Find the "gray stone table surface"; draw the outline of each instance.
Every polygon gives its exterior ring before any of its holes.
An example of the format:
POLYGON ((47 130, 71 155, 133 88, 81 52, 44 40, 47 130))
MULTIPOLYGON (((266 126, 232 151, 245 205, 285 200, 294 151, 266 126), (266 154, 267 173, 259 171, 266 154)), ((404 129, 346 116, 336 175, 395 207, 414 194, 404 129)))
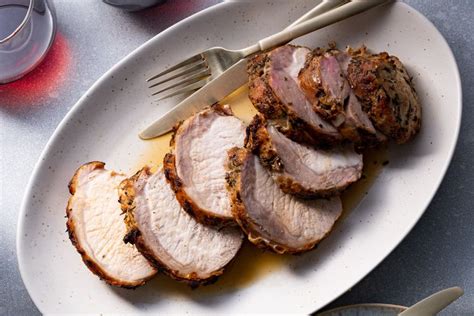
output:
MULTIPOLYGON (((25 188, 35 163, 47 141, 60 121, 84 92, 107 70, 131 51, 150 38, 180 20, 220 1, 216 0, 169 0, 161 6, 137 13, 127 13, 106 5, 98 0, 53 0, 58 15, 58 36, 52 49, 42 65, 32 73, 29 79, 15 85, 0 86, 0 259, 0 315, 30 315, 39 314, 24 286, 17 267, 15 240, 18 214, 25 188)), ((445 37, 453 50, 461 72, 463 91, 463 115, 461 133, 452 163, 440 188, 423 217, 406 239, 376 269, 344 295, 332 303, 330 307, 367 302, 383 302, 404 305, 409 305, 435 291, 450 286, 458 285, 464 288, 466 294, 442 313, 444 315, 474 315, 474 215, 473 211, 474 185, 474 66, 473 58, 474 42, 474 1, 468 0, 449 1, 405 0, 432 21, 445 37)))

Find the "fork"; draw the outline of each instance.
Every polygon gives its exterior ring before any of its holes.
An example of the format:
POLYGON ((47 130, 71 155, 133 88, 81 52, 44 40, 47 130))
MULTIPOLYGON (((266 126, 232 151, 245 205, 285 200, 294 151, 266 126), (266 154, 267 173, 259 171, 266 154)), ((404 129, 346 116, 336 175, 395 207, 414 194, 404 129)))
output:
POLYGON ((373 7, 389 1, 390 0, 361 0, 357 1, 341 0, 323 0, 320 4, 294 22, 284 30, 261 40, 256 44, 240 50, 230 50, 220 47, 214 47, 193 56, 160 73, 149 78, 147 82, 155 82, 148 87, 159 89, 151 95, 156 95, 161 94, 158 100, 160 100, 185 93, 198 90, 211 80, 217 77, 240 60, 254 54, 281 44, 284 44, 297 37, 301 36, 328 25, 369 9, 373 7))

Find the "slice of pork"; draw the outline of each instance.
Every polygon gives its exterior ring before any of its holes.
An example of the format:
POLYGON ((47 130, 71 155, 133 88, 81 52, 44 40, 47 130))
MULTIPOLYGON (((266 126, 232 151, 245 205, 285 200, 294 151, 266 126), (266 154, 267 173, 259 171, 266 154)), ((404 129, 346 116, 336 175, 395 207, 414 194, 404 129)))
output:
POLYGON ((316 111, 325 118, 333 121, 338 125, 343 122, 345 118, 344 111, 344 101, 348 98, 351 91, 349 84, 344 76, 335 52, 316 49, 309 55, 306 63, 299 73, 299 83, 308 98, 311 102, 315 111, 316 111))
POLYGON ((249 82, 249 98, 260 113, 264 115, 267 119, 271 119, 281 132, 296 141, 311 144, 330 144, 339 142, 342 138, 336 128, 324 120, 312 109, 310 104, 297 82, 297 74, 304 64, 304 56, 310 52, 308 48, 286 45, 277 48, 269 52, 260 54, 250 59, 248 66, 249 82))
POLYGON ((175 131, 172 142, 172 153, 166 155, 164 161, 165 174, 176 194, 178 200, 185 211, 192 215, 200 222, 213 225, 228 224, 233 222, 230 202, 226 191, 225 172, 225 162, 227 158, 227 150, 235 146, 243 146, 245 135, 245 127, 242 121, 234 116, 229 106, 215 104, 210 108, 199 113, 184 121, 175 131))
POLYGON ((348 139, 357 144, 358 147, 370 147, 383 142, 387 139, 375 129, 367 114, 363 111, 359 101, 353 92, 346 77, 347 75, 347 68, 351 59, 349 52, 343 52, 332 47, 328 49, 322 49, 318 48, 309 54, 305 65, 298 75, 299 83, 306 96, 311 102, 313 109, 326 119, 331 121, 337 127, 344 138, 348 139))
POLYGON ((340 145, 327 150, 318 149, 297 143, 288 138, 277 130, 273 125, 267 123, 262 115, 257 114, 249 126, 246 147, 250 148, 252 152, 259 156, 261 162, 270 172, 272 176, 283 192, 293 194, 304 198, 323 197, 334 195, 342 191, 350 184, 358 180, 361 176, 363 164, 362 155, 357 153, 351 145, 340 145))
POLYGON ((127 288, 134 288, 143 284, 157 273, 156 271, 134 246, 123 242, 123 238, 127 232, 118 200, 118 189, 120 182, 126 178, 123 174, 120 174, 104 169, 105 164, 101 162, 91 162, 82 166, 77 170, 69 184, 69 188, 71 195, 67 207, 67 228, 70 240, 82 257, 83 261, 91 271, 109 284, 127 288))
POLYGON ((338 196, 327 199, 304 200, 283 192, 273 180, 270 174, 261 164, 257 156, 253 155, 249 150, 242 148, 234 148, 229 151, 228 173, 227 178, 229 191, 231 195, 233 206, 232 211, 237 221, 252 243, 260 247, 270 249, 278 253, 299 253, 310 250, 326 236, 328 235, 336 221, 342 213, 342 203, 338 196))
POLYGON ((413 86, 412 79, 399 59, 384 52, 377 54, 371 54, 366 51, 365 47, 356 51, 352 52, 353 56, 348 67, 348 79, 353 89, 356 96, 361 100, 364 111, 367 112, 375 127, 388 137, 398 143, 404 143, 410 140, 419 132, 421 125, 421 105, 418 99, 417 94, 413 86))
POLYGON ((126 220, 129 231, 125 240, 136 245, 139 251, 157 268, 164 271, 172 277, 178 280, 187 282, 193 286, 210 283, 216 280, 218 276, 222 274, 226 265, 233 259, 240 248, 242 241, 242 233, 237 227, 227 227, 220 229, 201 224, 182 209, 169 185, 161 168, 152 174, 146 166, 132 177, 123 181, 120 190, 120 200, 122 208, 126 215, 126 220))

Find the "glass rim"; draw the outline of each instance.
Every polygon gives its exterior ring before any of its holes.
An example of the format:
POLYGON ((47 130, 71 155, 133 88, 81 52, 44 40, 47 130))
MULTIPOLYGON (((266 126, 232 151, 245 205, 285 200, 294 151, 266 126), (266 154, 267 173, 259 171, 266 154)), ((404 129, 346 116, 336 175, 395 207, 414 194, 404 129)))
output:
POLYGON ((0 39, 0 44, 1 44, 5 43, 11 39, 21 31, 26 25, 29 21, 30 20, 34 5, 35 0, 29 0, 28 10, 27 11, 22 21, 12 33, 2 39, 0 39))

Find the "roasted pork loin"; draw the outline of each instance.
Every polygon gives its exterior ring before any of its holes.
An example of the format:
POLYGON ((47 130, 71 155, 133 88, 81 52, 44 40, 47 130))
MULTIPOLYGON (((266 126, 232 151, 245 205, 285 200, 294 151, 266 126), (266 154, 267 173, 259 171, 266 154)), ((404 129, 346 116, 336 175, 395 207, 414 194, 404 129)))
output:
POLYGON ((200 222, 213 225, 228 224, 233 222, 230 202, 227 195, 225 177, 225 162, 227 158, 227 150, 235 146, 243 146, 245 135, 245 127, 242 121, 235 117, 228 106, 216 104, 211 107, 199 113, 184 121, 175 131, 172 142, 172 153, 166 155, 164 162, 165 174, 176 194, 178 200, 183 208, 200 222))
POLYGON ((333 144, 343 139, 351 141, 358 147, 373 147, 390 139, 400 143, 408 142, 419 130, 421 122, 421 107, 409 75, 399 59, 386 53, 371 54, 364 48, 341 51, 332 46, 327 49, 318 48, 310 52, 307 48, 288 45, 254 56, 248 63, 249 83, 249 98, 257 109, 267 118, 275 121, 274 125, 283 133, 297 142, 311 144, 333 144), (315 113, 310 112, 310 104, 315 113), (306 60, 302 63, 304 55, 306 60))
POLYGON ((261 164, 257 156, 253 155, 247 148, 234 148, 229 151, 227 182, 232 201, 232 211, 238 223, 251 242, 260 247, 270 249, 278 253, 300 253, 311 249, 329 233, 342 212, 342 205, 339 197, 332 197, 328 199, 304 200, 283 192, 274 181, 269 173, 261 164))
POLYGON ((305 198, 324 197, 337 194, 343 190, 350 184, 358 180, 361 176, 363 164, 362 155, 355 152, 353 145, 339 145, 329 149, 318 149, 294 142, 281 133, 260 114, 257 114, 247 129, 247 137, 246 146, 260 158, 260 162, 269 170, 272 176, 283 192, 297 195, 305 198))
POLYGON ((153 173, 147 166, 131 177, 104 169, 103 162, 89 162, 77 170, 69 185, 71 195, 67 207, 67 229, 71 240, 90 270, 111 285, 132 288, 142 285, 160 270, 175 279, 196 286, 214 282, 236 255, 242 245, 243 233, 256 246, 279 253, 298 254, 312 249, 330 233, 342 212, 341 191, 361 178, 363 163, 361 150, 391 141, 402 144, 410 140, 420 131, 422 110, 410 76, 399 59, 386 53, 372 54, 364 47, 342 51, 333 46, 311 50, 302 46, 285 45, 256 55, 249 59, 247 66, 249 78, 249 98, 259 112, 247 128, 232 112, 228 105, 214 104, 177 125, 171 141, 171 152, 165 156, 163 166, 153 173))
POLYGON ((169 185, 161 168, 153 174, 146 166, 132 177, 123 181, 120 187, 120 202, 125 213, 128 230, 126 241, 135 244, 138 250, 157 268, 178 280, 187 282, 193 286, 210 283, 223 273, 224 267, 233 259, 240 248, 242 241, 242 232, 236 227, 215 228, 199 223, 181 207, 169 185))
POLYGON ((368 53, 364 46, 360 49, 352 52, 352 57, 348 65, 347 76, 355 94, 362 103, 362 107, 369 116, 374 125, 378 129, 385 135, 399 144, 404 143, 410 140, 419 132, 421 125, 421 107, 415 90, 413 86, 412 79, 408 74, 405 68, 398 58, 387 53, 372 54, 368 53))
POLYGON ((310 101, 314 110, 327 120, 332 122, 338 129, 344 138, 353 142, 360 147, 370 147, 386 141, 385 137, 375 129, 367 114, 363 110, 359 101, 352 90, 346 77, 347 73, 347 68, 352 58, 350 53, 340 51, 334 48, 324 49, 318 48, 308 55, 305 65, 299 73, 299 83, 306 96, 310 101))
POLYGON ((127 177, 123 175, 104 169, 104 162, 91 162, 82 166, 77 170, 69 184, 69 188, 71 195, 67 207, 67 228, 71 242, 81 255, 84 262, 91 271, 109 284, 127 288, 134 288, 143 284, 149 279, 155 275, 156 271, 134 246, 122 242, 127 230, 118 201, 118 188, 121 181, 127 177))
POLYGON ((332 124, 322 119, 313 109, 297 82, 297 74, 304 64, 305 57, 310 51, 306 48, 289 45, 285 45, 268 52, 257 55, 248 62, 249 86, 249 98, 258 111, 268 119, 274 121, 274 125, 286 136, 296 141, 311 144, 333 144, 341 141, 341 135, 332 124))

